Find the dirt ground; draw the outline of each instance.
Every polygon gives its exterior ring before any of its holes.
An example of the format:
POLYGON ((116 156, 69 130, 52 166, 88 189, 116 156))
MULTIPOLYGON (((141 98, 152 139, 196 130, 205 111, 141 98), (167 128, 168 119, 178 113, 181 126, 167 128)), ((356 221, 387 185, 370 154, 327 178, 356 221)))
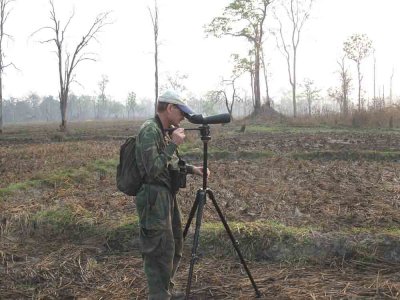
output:
MULTIPOLYGON (((251 271, 264 299, 400 299, 400 132, 396 130, 359 130, 316 128, 250 128, 242 134, 238 132, 239 125, 211 127, 209 167, 212 173, 208 183, 235 234, 247 241, 241 243, 251 271), (306 236, 313 249, 306 257, 288 259, 284 252, 292 251, 290 238, 285 244, 281 235, 276 239, 271 239, 260 224, 267 224, 277 230, 283 226, 291 235, 306 236), (341 253, 349 240, 356 244, 362 242, 366 255, 341 253), (323 243, 332 246, 337 253, 325 258, 320 252, 323 243), (260 239, 252 249, 246 242, 260 239), (243 152, 252 153, 251 158, 238 155, 243 152), (255 230, 243 233, 242 225, 255 230), (215 151, 223 152, 224 156, 214 156, 215 151)), ((117 191, 115 185, 115 168, 119 147, 126 136, 137 131, 137 124, 119 122, 102 124, 73 124, 68 135, 58 133, 53 125, 11 126, 0 140, 0 263, 0 299, 145 299, 146 291, 141 262, 134 232, 135 205, 132 199, 117 191)), ((199 260, 195 266, 192 299, 249 299, 254 297, 254 290, 241 264, 232 251, 219 251, 232 246, 228 242, 216 245, 208 236, 199 243, 199 260)), ((179 198, 185 219, 191 209, 196 191, 202 184, 201 179, 189 177, 187 188, 181 191, 179 198)), ((185 256, 177 279, 179 288, 185 289, 192 241, 190 237, 185 246, 185 256)), ((204 224, 220 223, 212 203, 207 203, 203 219, 204 224)), ((201 157, 190 154, 193 149, 189 149, 187 157, 191 163, 201 163, 201 157)), ((201 142, 195 133, 188 138, 201 149, 201 142)))

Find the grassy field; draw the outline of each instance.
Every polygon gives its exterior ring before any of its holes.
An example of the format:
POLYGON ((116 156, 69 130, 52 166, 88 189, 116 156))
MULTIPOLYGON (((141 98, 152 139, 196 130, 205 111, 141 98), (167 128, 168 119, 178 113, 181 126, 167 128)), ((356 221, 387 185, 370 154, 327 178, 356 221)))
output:
MULTIPOLYGON (((244 132, 240 132, 240 124, 232 123, 224 126, 212 125, 209 146, 209 166, 211 173, 209 184, 235 236, 265 299, 347 299, 351 298, 400 299, 400 129, 354 129, 345 127, 268 125, 264 123, 248 125, 244 132)), ((120 146, 126 137, 137 132, 140 122, 72 122, 67 133, 57 132, 57 124, 32 124, 8 126, 0 139, 0 299, 146 299, 146 289, 137 239, 137 221, 134 200, 117 191, 115 183, 115 173, 120 146)), ((199 248, 199 260, 195 267, 192 299, 249 299, 255 294, 213 206, 209 202, 205 208, 199 248)), ((202 160, 202 142, 196 130, 188 133, 188 142, 181 147, 181 153, 191 164, 200 164, 202 160)), ((189 177, 187 186, 178 196, 185 219, 191 208, 197 191, 202 185, 201 179, 189 177)), ((178 284, 182 289, 186 284, 193 232, 192 225, 185 247, 184 259, 178 275, 178 284)))

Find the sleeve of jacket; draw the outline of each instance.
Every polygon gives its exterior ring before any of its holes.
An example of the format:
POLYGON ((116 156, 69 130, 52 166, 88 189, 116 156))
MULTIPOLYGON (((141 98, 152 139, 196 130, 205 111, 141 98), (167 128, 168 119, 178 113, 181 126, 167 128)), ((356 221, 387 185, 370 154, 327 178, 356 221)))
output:
POLYGON ((193 170, 194 166, 190 164, 186 164, 186 170, 188 174, 194 174, 193 170))
POLYGON ((168 163, 172 158, 177 146, 173 143, 168 144, 164 147, 162 138, 160 138, 160 133, 155 127, 151 126, 147 126, 142 129, 138 136, 138 139, 136 147, 136 157, 140 173, 144 177, 147 182, 152 182, 168 167, 168 163))

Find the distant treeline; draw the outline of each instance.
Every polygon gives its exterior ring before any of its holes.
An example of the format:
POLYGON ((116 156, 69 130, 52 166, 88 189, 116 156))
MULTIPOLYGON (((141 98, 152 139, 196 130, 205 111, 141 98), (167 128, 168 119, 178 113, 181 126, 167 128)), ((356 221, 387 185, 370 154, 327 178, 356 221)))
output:
MULTIPOLYGON (((67 119, 71 121, 99 120, 110 119, 130 119, 151 117, 154 113, 154 100, 149 98, 144 98, 138 99, 134 96, 130 95, 124 103, 114 100, 109 97, 82 95, 78 96, 71 93, 68 100, 67 119)), ((9 123, 41 122, 45 121, 58 122, 61 120, 60 108, 60 103, 57 97, 51 95, 42 97, 34 93, 32 93, 27 96, 22 98, 11 98, 3 100, 3 120, 5 124, 9 123)), ((334 115, 341 112, 341 108, 338 102, 331 98, 320 97, 312 102, 307 101, 304 97, 299 96, 297 107, 298 116, 309 116, 334 115)), ((226 105, 221 99, 216 99, 208 96, 199 99, 192 96, 187 99, 188 104, 198 113, 209 115, 220 113, 227 112, 226 105)), ((279 101, 270 100, 270 106, 283 115, 290 116, 293 114, 290 94, 284 94, 279 101)), ((247 116, 253 112, 252 100, 245 97, 239 101, 238 100, 232 108, 233 117, 240 117, 247 116)), ((366 106, 369 111, 375 111, 383 109, 384 107, 399 106, 400 101, 397 99, 384 104, 373 100, 367 101, 366 106)), ((357 110, 351 102, 349 105, 349 112, 357 110)))
MULTIPOLYGON (((103 101, 99 101, 98 97, 84 95, 78 96, 71 94, 69 98, 67 114, 69 121, 78 121, 98 119, 113 119, 132 118, 136 116, 147 116, 152 114, 154 109, 150 101, 141 103, 137 103, 134 110, 126 108, 127 106, 117 101, 107 99, 103 101)), ((23 99, 13 98, 3 99, 3 117, 5 123, 25 122, 46 121, 61 121, 60 107, 60 103, 58 99, 51 95, 49 96, 41 97, 36 94, 31 94, 23 99)))
MULTIPOLYGON (((129 102, 124 103, 106 98, 105 99, 97 96, 81 95, 79 96, 71 94, 68 101, 67 118, 70 121, 99 120, 108 119, 129 119, 151 117, 154 113, 154 100, 146 98, 135 100, 135 103, 129 102)), ((58 98, 51 95, 42 97, 32 92, 31 94, 23 98, 11 98, 3 100, 3 119, 4 123, 34 122, 51 121, 57 122, 61 120, 60 105, 58 98)), ((202 99, 198 100, 193 98, 188 101, 191 107, 200 113, 204 113, 209 115, 225 111, 223 103, 215 103, 211 101, 202 99)), ((247 111, 243 109, 236 114, 245 114, 247 111)))

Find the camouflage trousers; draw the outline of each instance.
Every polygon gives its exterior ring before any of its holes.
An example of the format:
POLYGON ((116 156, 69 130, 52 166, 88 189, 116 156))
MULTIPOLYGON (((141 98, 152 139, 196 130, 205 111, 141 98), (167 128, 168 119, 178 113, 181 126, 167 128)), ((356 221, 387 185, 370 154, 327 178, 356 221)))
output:
POLYGON ((182 256, 183 239, 181 213, 175 197, 171 193, 167 188, 161 186, 144 184, 136 197, 136 205, 139 218, 140 230, 140 238, 141 250, 144 262, 144 269, 147 279, 149 294, 148 300, 162 300, 171 298, 170 290, 173 285, 173 279, 182 256))

